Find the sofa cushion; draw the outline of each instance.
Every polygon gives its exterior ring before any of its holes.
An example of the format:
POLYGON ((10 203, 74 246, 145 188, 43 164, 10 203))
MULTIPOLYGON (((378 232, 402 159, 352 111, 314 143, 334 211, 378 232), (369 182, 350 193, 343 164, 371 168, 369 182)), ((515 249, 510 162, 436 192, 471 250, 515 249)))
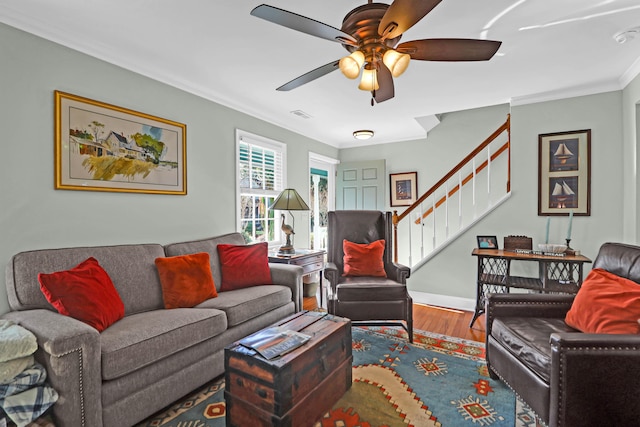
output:
POLYGON ((341 280, 336 289, 337 297, 340 301, 381 301, 404 300, 407 298, 407 289, 405 285, 389 279, 377 277, 347 277, 346 280, 341 280))
POLYGON ((121 245, 37 250, 24 252, 14 255, 7 266, 7 287, 10 306, 14 310, 21 310, 43 308, 54 310, 41 292, 37 278, 38 273, 49 273, 69 269, 90 257, 94 257, 109 275, 124 304, 125 315, 162 308, 163 304, 161 287, 154 262, 155 258, 165 256, 163 246, 156 244, 137 244, 133 245, 121 245))
POLYGON ((219 293, 217 298, 208 300, 197 306, 197 308, 215 308, 224 311, 226 314, 229 328, 261 315, 269 311, 287 304, 291 302, 292 298, 291 289, 288 287, 280 285, 262 285, 219 293))
POLYGON ((239 232, 234 232, 223 235, 197 240, 188 241, 169 244, 164 246, 165 256, 172 256, 190 254, 201 252, 207 252, 210 257, 210 262, 213 279, 217 290, 219 291, 222 281, 219 258, 217 248, 218 244, 225 244, 240 245, 245 244, 244 237, 239 232))
POLYGON ((551 355, 550 337, 551 333, 568 332, 577 332, 566 324, 562 318, 505 317, 495 319, 492 325, 491 336, 511 353, 548 383, 550 379, 551 355))
POLYGON ((361 276, 386 277, 383 260, 383 256, 385 248, 385 240, 381 239, 367 244, 358 244, 344 239, 343 242, 344 260, 343 258, 344 265, 343 276, 361 276))
POLYGON ((109 276, 94 257, 90 257, 71 269, 50 273, 42 273, 38 274, 41 290, 47 299, 61 314, 75 318, 93 327, 101 332, 124 316, 124 305, 109 276))
POLYGON ((241 245, 219 244, 217 248, 220 261, 222 277, 221 292, 259 285, 268 284, 272 284, 268 256, 268 244, 265 242, 248 245, 241 245))
POLYGON ((198 308, 178 308, 173 310, 158 310, 127 316, 101 334, 101 359, 103 380, 108 380, 120 377, 224 332, 228 328, 225 314, 221 310, 198 308))
POLYGON ((585 333, 634 334, 640 333, 640 326, 638 322, 640 315, 640 284, 628 279, 621 277, 602 269, 592 269, 582 284, 565 319, 568 325, 585 333))
POLYGON ((216 298, 217 292, 213 280, 208 252, 169 257, 162 257, 155 260, 162 287, 164 305, 167 309, 192 307, 210 298, 216 298))

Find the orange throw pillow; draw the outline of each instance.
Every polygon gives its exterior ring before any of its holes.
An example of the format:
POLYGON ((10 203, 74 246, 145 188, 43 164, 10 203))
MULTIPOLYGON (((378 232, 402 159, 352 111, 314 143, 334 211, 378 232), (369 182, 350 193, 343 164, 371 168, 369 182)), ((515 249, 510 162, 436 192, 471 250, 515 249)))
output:
POLYGON ((164 305, 166 309, 194 307, 208 299, 218 297, 211 271, 209 253, 199 253, 155 259, 155 263, 158 271, 162 289, 164 305))
POLYGON ((71 269, 52 273, 38 273, 38 279, 41 291, 46 298, 57 310, 61 314, 72 317, 89 325, 101 332, 124 316, 124 305, 108 274, 99 264, 95 258, 91 257, 71 269))
POLYGON ((586 333, 633 334, 640 334, 640 326, 638 322, 640 315, 640 285, 633 281, 619 276, 602 269, 593 269, 587 276, 577 294, 572 305, 565 318, 565 322, 572 327, 586 333))
POLYGON ((344 265, 343 272, 343 276, 363 276, 386 277, 386 273, 384 268, 383 257, 385 246, 385 240, 381 239, 368 244, 360 244, 351 242, 345 239, 343 242, 343 250, 344 254, 343 261, 344 265))
POLYGON ((263 242, 254 244, 246 245, 219 244, 217 248, 219 256, 221 268, 222 282, 220 290, 222 292, 259 285, 268 284, 272 284, 270 267, 268 257, 268 243, 263 242))

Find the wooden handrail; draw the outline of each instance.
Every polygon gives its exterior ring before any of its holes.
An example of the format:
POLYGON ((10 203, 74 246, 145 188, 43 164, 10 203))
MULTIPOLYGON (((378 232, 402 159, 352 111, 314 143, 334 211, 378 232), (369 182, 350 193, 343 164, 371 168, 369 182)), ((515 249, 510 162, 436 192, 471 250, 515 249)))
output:
MULTIPOLYGON (((476 173, 487 167, 489 161, 492 161, 506 150, 509 154, 508 161, 507 192, 510 192, 510 113, 505 122, 486 139, 471 152, 419 198, 400 215, 394 210, 392 219, 394 230, 394 262, 398 262, 397 224, 419 206, 439 188, 450 179, 500 135, 507 130, 507 142, 494 153, 489 159, 485 161, 476 169, 476 173)), ((433 212, 433 207, 430 207, 416 223, 419 223, 424 218, 433 212)), ((448 194, 449 197, 460 190, 460 185, 456 185, 448 194)), ((464 185, 472 179, 473 172, 463 179, 462 185, 464 185)), ((436 204, 436 208, 446 201, 447 196, 443 196, 436 204)))
MULTIPOLYGON (((447 197, 452 197, 456 192, 460 190, 460 185, 458 184, 450 190, 446 196, 444 196, 437 201, 434 207, 437 208, 442 205, 446 201, 447 197)), ((496 151, 491 157, 491 161, 493 161, 500 155, 510 146, 506 143, 496 151)), ((415 220, 415 224, 420 224, 421 221, 432 213, 435 208, 431 207, 423 213, 422 218, 415 220)), ((476 175, 488 166, 489 161, 485 160, 481 165, 476 168, 476 175)), ((463 186, 470 181, 473 177, 473 172, 467 175, 462 181, 463 186)))

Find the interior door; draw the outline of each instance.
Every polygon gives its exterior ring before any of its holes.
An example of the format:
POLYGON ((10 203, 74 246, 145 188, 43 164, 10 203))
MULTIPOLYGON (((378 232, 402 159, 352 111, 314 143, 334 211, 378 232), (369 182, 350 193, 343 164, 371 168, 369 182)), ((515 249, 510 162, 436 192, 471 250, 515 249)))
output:
POLYGON ((337 160, 328 159, 323 156, 313 154, 314 156, 310 155, 309 165, 310 169, 310 194, 309 199, 312 212, 310 227, 311 235, 311 243, 310 247, 313 249, 326 249, 327 223, 327 212, 335 210, 335 181, 337 160))
POLYGON ((384 200, 385 188, 385 160, 375 160, 371 161, 339 163, 337 169, 336 192, 336 210, 384 210, 385 204, 384 200))

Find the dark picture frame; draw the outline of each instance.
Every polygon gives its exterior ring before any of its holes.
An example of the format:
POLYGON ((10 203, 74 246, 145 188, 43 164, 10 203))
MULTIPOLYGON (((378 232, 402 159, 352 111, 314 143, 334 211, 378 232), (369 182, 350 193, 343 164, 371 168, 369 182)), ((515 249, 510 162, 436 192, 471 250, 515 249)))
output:
POLYGON ((398 173, 390 174, 390 206, 394 207, 397 206, 411 206, 417 199, 417 172, 405 172, 403 173, 398 173))
POLYGON ((591 170, 590 154, 591 150, 591 129, 543 134, 539 134, 538 141, 538 216, 568 216, 572 211, 574 215, 583 216, 590 216, 591 170))
POLYGON ((477 236, 477 245, 479 249, 499 249, 497 238, 496 236, 486 235, 481 235, 477 236))

